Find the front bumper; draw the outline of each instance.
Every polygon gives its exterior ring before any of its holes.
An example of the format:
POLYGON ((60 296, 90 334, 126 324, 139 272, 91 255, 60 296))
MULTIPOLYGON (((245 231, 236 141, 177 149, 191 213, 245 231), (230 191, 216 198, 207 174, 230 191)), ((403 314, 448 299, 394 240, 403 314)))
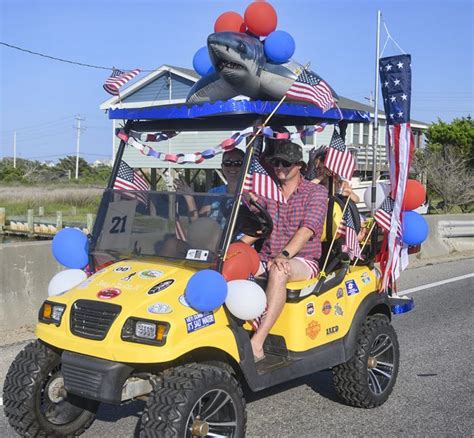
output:
POLYGON ((66 351, 62 352, 62 370, 66 391, 82 397, 113 404, 120 404, 122 397, 122 389, 126 380, 134 369, 126 364, 120 363, 66 351))

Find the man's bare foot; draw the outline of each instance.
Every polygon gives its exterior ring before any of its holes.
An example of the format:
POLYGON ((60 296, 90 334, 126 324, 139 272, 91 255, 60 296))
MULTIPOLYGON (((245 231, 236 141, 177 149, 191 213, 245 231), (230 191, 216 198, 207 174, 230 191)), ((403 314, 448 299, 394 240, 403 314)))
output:
POLYGON ((255 361, 263 359, 264 355, 263 347, 251 339, 251 345, 255 361))

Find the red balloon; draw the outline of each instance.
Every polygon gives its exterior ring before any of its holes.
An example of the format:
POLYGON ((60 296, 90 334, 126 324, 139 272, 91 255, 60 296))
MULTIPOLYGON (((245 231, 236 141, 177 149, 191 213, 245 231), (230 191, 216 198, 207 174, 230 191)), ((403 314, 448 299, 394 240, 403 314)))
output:
POLYGON ((246 10, 244 16, 246 25, 251 33, 258 36, 267 36, 277 28, 277 15, 273 6, 266 2, 254 2, 249 5, 246 10))
POLYGON ((250 274, 255 275, 259 269, 260 261, 258 254, 253 247, 242 242, 234 242, 229 247, 223 267, 222 274, 227 281, 242 279, 248 279, 250 274))
POLYGON ((260 258, 258 252, 251 246, 241 241, 232 243, 229 247, 229 251, 231 248, 237 251, 243 251, 250 260, 251 272, 254 276, 258 271, 260 267, 260 258))
POLYGON ((424 186, 417 180, 409 179, 407 182, 406 188, 402 205, 402 210, 413 210, 419 207, 425 202, 426 198, 426 190, 424 186))
POLYGON ((245 32, 247 28, 244 20, 241 15, 235 12, 230 11, 222 14, 218 17, 215 23, 214 28, 214 32, 227 32, 225 31, 234 32, 245 32))

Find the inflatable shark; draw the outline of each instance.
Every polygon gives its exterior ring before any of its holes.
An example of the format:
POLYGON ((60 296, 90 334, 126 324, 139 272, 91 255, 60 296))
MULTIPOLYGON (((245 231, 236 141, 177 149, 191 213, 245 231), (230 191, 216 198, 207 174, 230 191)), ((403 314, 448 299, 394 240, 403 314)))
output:
MULTIPOLYGON (((263 44, 259 39, 247 34, 235 32, 220 32, 209 35, 207 42, 209 53, 215 72, 201 78, 191 89, 186 100, 191 103, 210 102, 221 100, 227 100, 240 95, 246 96, 252 99, 269 100, 280 100, 293 83, 303 66, 293 60, 283 64, 276 64, 266 61, 263 44)), ((338 101, 338 95, 331 89, 334 99, 338 101)), ((311 72, 319 78, 318 74, 311 72)))

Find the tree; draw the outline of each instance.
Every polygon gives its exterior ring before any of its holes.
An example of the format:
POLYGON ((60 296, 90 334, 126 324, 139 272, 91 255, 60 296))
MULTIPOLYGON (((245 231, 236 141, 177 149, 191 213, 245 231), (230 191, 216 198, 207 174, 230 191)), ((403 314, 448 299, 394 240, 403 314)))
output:
MULTIPOLYGON (((65 158, 61 158, 56 166, 60 170, 64 171, 66 174, 70 169, 71 175, 73 178, 75 174, 76 164, 76 156, 66 156, 65 158)), ((91 167, 86 160, 80 157, 79 160, 79 175, 81 176, 90 175, 91 171, 91 167)))
POLYGON ((467 211, 474 202, 474 170, 465 165, 465 162, 453 146, 448 146, 441 150, 426 149, 425 151, 418 151, 414 158, 413 163, 414 170, 418 173, 425 172, 427 177, 427 185, 430 192, 439 196, 443 200, 439 206, 447 213, 455 206, 459 206, 462 211, 467 211))
POLYGON ((446 123, 439 119, 438 122, 431 125, 427 132, 428 150, 435 152, 442 152, 445 160, 447 156, 447 152, 454 154, 462 158, 468 168, 474 168, 474 120, 469 116, 455 119, 450 123, 446 123))

